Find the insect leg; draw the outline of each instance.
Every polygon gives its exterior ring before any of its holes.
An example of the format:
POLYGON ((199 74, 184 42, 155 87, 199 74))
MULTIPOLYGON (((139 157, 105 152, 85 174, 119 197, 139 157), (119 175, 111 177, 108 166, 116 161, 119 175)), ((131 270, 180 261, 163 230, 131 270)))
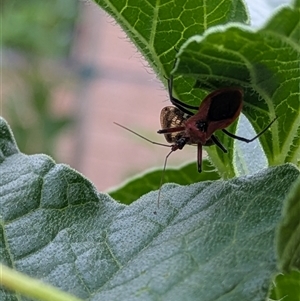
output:
POLYGON ((167 78, 168 82, 168 91, 171 102, 181 110, 186 113, 192 115, 190 116, 194 115, 193 113, 187 110, 185 111, 182 110, 182 108, 186 109, 190 109, 197 110, 200 108, 198 107, 186 104, 177 99, 172 95, 173 93, 173 76, 172 74, 168 80, 167 78))
POLYGON ((185 129, 186 128, 182 126, 182 127, 167 128, 165 129, 158 130, 157 133, 162 134, 176 132, 184 131, 185 129))
POLYGON ((254 141, 256 139, 268 130, 271 125, 275 122, 278 117, 274 118, 270 124, 264 129, 254 137, 251 139, 249 139, 235 135, 229 132, 225 129, 222 129, 223 132, 229 136, 235 139, 246 142, 247 143, 254 141))
POLYGON ((227 149, 226 149, 215 135, 212 135, 211 138, 214 143, 225 153, 227 153, 227 149))
POLYGON ((198 172, 201 173, 202 171, 202 144, 200 143, 198 143, 197 148, 197 162, 198 172))

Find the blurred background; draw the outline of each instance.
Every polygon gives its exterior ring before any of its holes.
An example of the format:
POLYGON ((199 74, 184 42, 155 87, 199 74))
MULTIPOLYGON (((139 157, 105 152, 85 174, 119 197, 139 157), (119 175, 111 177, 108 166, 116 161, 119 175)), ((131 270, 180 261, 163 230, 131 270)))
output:
MULTIPOLYGON (((130 128, 150 139, 164 143, 164 137, 155 133, 160 127, 159 119, 161 108, 170 104, 166 90, 137 50, 122 31, 116 22, 91 1, 67 0, 28 0, 24 1, 2 0, 1 5, 2 30, 1 37, 1 70, 2 74, 1 87, 0 114, 9 122, 21 151, 26 154, 44 153, 53 157, 57 163, 65 163, 79 171, 92 181, 100 191, 104 191, 119 184, 129 177, 152 167, 162 167, 164 159, 169 149, 153 145, 114 125, 114 121, 130 128)), ((275 7, 289 1, 275 0, 253 1, 248 1, 253 26, 261 26, 275 7)), ((196 160, 196 148, 188 146, 181 152, 176 152, 171 156, 168 166, 177 165, 187 161, 196 160)))
MULTIPOLYGON (((104 191, 119 184, 127 178, 152 167, 162 167, 164 159, 169 149, 153 145, 113 124, 114 121, 126 126, 150 139, 165 143, 164 137, 155 133, 160 127, 159 119, 161 108, 170 104, 166 90, 137 50, 115 22, 92 1, 58 0, 47 1, 39 0, 14 1, 2 0, 2 33, 1 58, 2 80, 0 113, 10 124, 21 152, 28 154, 44 153, 53 157, 57 163, 65 163, 79 171, 93 182, 99 190, 104 191)), ((178 152, 171 156, 169 166, 176 165, 196 158, 196 148, 188 147, 182 152, 178 152)))

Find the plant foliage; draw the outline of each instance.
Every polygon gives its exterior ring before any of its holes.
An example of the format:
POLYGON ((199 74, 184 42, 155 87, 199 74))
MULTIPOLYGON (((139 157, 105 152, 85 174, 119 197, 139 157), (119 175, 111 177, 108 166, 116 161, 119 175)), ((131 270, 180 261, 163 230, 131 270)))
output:
MULTIPOLYGON (((174 85, 177 96, 185 102, 195 104, 212 89, 227 85, 237 85, 243 87, 245 94, 244 114, 257 132, 273 118, 278 117, 271 129, 260 139, 269 167, 254 174, 237 177, 232 140, 220 135, 220 139, 229 149, 229 154, 223 155, 213 146, 208 149, 211 164, 205 163, 210 172, 203 174, 196 184, 190 178, 184 179, 191 169, 190 165, 166 173, 166 179, 189 185, 167 184, 162 187, 160 205, 157 209, 158 191, 142 194, 157 187, 157 173, 144 174, 113 193, 120 203, 107 194, 99 193, 87 179, 66 165, 56 163, 46 155, 27 155, 20 153, 10 130, 4 119, 0 120, 0 222, 1 230, 0 245, 1 263, 71 293, 84 300, 96 301, 109 300, 219 300, 266 300, 268 296, 274 298, 295 297, 299 287, 299 270, 300 229, 298 221, 299 211, 299 138, 300 134, 299 81, 299 32, 300 0, 295 1, 291 6, 281 7, 262 28, 255 30, 248 26, 248 17, 242 1, 198 1, 184 0, 169 1, 115 0, 109 1, 96 1, 118 21, 162 80, 172 72, 176 77, 174 85), (275 286, 270 288, 274 275, 283 273, 274 280, 275 286), (178 59, 173 69, 175 55, 178 59)), ((19 295, 3 288, 0 292, 0 300, 26 300, 19 295)), ((229 130, 235 131, 236 123, 229 130)))

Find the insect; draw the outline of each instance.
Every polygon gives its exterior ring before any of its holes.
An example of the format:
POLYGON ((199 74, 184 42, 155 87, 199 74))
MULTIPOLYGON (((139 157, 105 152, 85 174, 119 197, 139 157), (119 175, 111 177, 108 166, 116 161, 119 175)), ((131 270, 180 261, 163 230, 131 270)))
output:
POLYGON ((225 153, 227 153, 226 149, 214 134, 215 130, 221 130, 230 137, 248 143, 253 141, 263 134, 273 124, 277 117, 264 129, 254 137, 250 139, 238 136, 229 132, 225 129, 237 119, 241 112, 243 104, 243 89, 236 87, 229 87, 216 90, 209 94, 201 103, 199 107, 189 105, 182 102, 173 96, 173 77, 168 78, 168 91, 170 100, 175 107, 169 106, 162 109, 160 118, 162 129, 156 133, 164 134, 167 142, 172 143, 170 153, 183 148, 186 144, 197 145, 197 162, 198 172, 202 172, 202 146, 210 146, 214 144, 218 147, 225 153), (199 110, 195 115, 191 110, 199 110))
MULTIPOLYGON (((253 141, 267 131, 270 126, 274 123, 277 117, 264 129, 254 137, 250 139, 238 136, 229 132, 225 129, 237 119, 241 112, 243 104, 243 90, 238 87, 229 87, 218 89, 207 95, 198 107, 186 104, 177 99, 173 95, 173 75, 168 80, 168 90, 170 101, 175 106, 168 106, 163 108, 161 112, 160 119, 162 129, 158 130, 158 134, 164 134, 165 138, 172 145, 168 145, 152 141, 125 127, 119 124, 115 123, 119 126, 131 132, 145 140, 153 144, 170 147, 171 151, 167 155, 165 159, 160 186, 161 189, 164 173, 168 158, 172 152, 183 149, 186 144, 197 145, 197 162, 198 172, 202 172, 202 146, 208 146, 215 145, 221 149, 226 154, 227 150, 213 133, 217 130, 221 130, 230 137, 248 143, 253 141), (190 110, 197 110, 197 113, 194 113, 190 110)), ((158 201, 158 208, 159 206, 160 192, 159 188, 158 201)))

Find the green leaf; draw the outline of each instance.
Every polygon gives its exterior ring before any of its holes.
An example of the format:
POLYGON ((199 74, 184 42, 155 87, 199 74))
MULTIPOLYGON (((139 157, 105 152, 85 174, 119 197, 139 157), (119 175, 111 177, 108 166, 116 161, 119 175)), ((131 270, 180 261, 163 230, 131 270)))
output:
POLYGON ((290 271, 296 268, 300 270, 300 201, 300 177, 299 177, 286 199, 281 221, 279 226, 277 242, 278 242, 277 248, 279 259, 280 268, 284 271, 290 271))
MULTIPOLYGON (((276 269, 276 255, 274 241, 277 224, 281 216, 282 204, 292 184, 299 175, 299 170, 290 164, 266 169, 255 175, 224 181, 206 181, 187 186, 163 185, 160 209, 156 208, 157 192, 151 192, 129 206, 121 205, 105 194, 98 193, 92 184, 78 173, 65 165, 55 163, 46 155, 35 155, 29 156, 19 153, 6 123, 0 118, 0 153, 1 157, 0 198, 1 234, 0 246, 1 262, 22 272, 56 286, 81 298, 93 301, 114 300, 200 300, 252 300, 266 300, 270 280, 276 269)), ((16 301, 17 295, 0 289, 1 295, 16 301)), ((24 300, 18 294, 18 300, 24 300)))
MULTIPOLYGON (((299 84, 300 73, 299 62, 299 15, 299 1, 295 1, 294 6, 281 7, 261 29, 255 30, 245 26, 249 19, 242 1, 195 1, 177 0, 166 3, 138 1, 111 1, 99 0, 95 1, 115 18, 148 61, 161 79, 169 74, 174 61, 174 49, 178 49, 179 60, 175 70, 174 91, 178 98, 187 103, 199 105, 199 99, 203 99, 207 91, 226 86, 239 86, 245 89, 245 103, 243 112, 252 124, 256 132, 261 132, 277 115, 279 118, 270 130, 259 138, 270 165, 277 165, 290 161, 300 167, 300 160, 297 155, 300 151, 299 84), (196 79, 197 87, 203 90, 193 88, 196 79)), ((216 133, 230 153, 224 154, 219 148, 213 147, 207 148, 210 158, 223 178, 230 178, 235 176, 238 169, 233 150, 234 140, 221 133, 216 133)), ((234 133, 236 129, 236 122, 228 130, 234 133)), ((239 174, 251 169, 248 164, 239 174)))
MULTIPOLYGON (((123 184, 121 184, 119 188, 114 189, 109 192, 110 196, 117 200, 121 203, 126 204, 130 204, 137 199, 143 195, 153 190, 158 190, 160 185, 162 174, 162 170, 160 169, 158 170, 148 171, 129 180, 123 184)), ((184 165, 178 168, 170 168, 165 170, 163 177, 164 182, 181 184, 182 185, 192 184, 196 182, 212 180, 216 180, 220 178, 218 173, 208 160, 203 160, 203 168, 206 172, 199 173, 195 162, 184 165)))
MULTIPOLYGON (((179 60, 176 69, 176 74, 192 77, 197 80, 197 87, 214 89, 226 86, 236 86, 243 87, 245 95, 243 112, 252 124, 257 133, 261 131, 277 116, 277 120, 267 132, 259 138, 268 159, 269 165, 277 165, 286 162, 291 162, 300 167, 300 93, 299 89, 300 83, 300 70, 299 66, 300 52, 300 25, 299 21, 300 11, 299 1, 292 7, 283 7, 277 11, 265 26, 258 30, 254 30, 240 24, 229 24, 211 28, 201 35, 191 37, 183 46, 178 55, 179 60)), ((232 164, 233 160, 233 151, 226 154, 215 148, 208 148, 207 151, 223 177, 230 177, 234 175, 232 164)), ((217 133, 220 139, 229 150, 233 148, 233 139, 217 133)), ((184 94, 184 89, 178 92, 181 99, 191 103, 191 97, 184 94)), ((228 130, 235 132, 235 124, 228 130)))
POLYGON ((242 0, 212 0, 208 1, 178 0, 166 2, 165 1, 125 0, 95 0, 102 8, 112 15, 137 47, 155 71, 158 76, 162 79, 164 74, 168 75, 172 68, 176 51, 187 39, 193 35, 202 33, 210 27, 216 25, 225 24, 231 21, 246 23, 248 22, 248 17, 245 6, 242 0))
POLYGON ((277 276, 273 282, 273 287, 270 296, 271 300, 276 300, 295 301, 299 301, 300 299, 300 273, 297 271, 293 271, 289 274, 281 274, 277 276))

